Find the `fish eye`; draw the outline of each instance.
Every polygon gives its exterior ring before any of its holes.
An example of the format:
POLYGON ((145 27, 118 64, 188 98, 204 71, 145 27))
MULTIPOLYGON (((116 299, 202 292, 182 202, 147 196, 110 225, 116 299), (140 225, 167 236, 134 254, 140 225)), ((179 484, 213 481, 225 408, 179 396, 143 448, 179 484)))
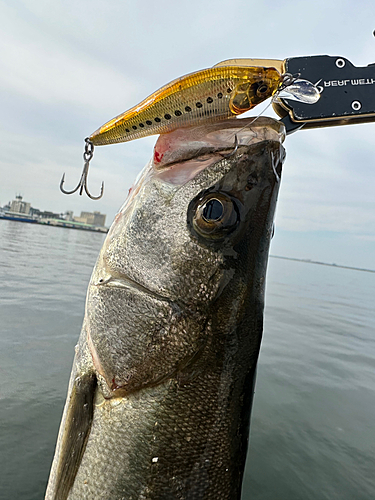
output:
POLYGON ((211 198, 204 206, 202 210, 202 215, 203 219, 207 222, 218 221, 222 218, 224 211, 224 207, 220 200, 219 200, 215 198, 211 198))
POLYGON ((239 222, 239 215, 238 210, 232 198, 224 193, 210 193, 200 198, 196 204, 195 211, 192 222, 193 226, 197 233, 206 238, 215 239, 220 239, 234 230, 239 222))

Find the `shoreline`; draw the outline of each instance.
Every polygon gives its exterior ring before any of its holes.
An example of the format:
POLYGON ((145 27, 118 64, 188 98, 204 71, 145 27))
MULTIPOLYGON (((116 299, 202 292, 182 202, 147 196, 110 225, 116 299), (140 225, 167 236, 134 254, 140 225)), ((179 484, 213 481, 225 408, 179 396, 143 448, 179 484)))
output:
POLYGON ((108 232, 108 228, 101 226, 94 226, 78 222, 62 220, 63 219, 53 219, 41 220, 24 217, 14 217, 4 216, 0 215, 0 220, 4 220, 8 221, 26 223, 37 224, 52 227, 59 227, 87 231, 95 232, 104 234, 108 232))

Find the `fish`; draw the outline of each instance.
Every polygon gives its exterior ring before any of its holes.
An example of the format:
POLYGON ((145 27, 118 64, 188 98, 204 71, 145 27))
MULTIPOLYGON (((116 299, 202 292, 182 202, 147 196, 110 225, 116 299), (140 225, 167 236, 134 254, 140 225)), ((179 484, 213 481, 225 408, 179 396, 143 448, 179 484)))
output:
POLYGON ((249 427, 257 364, 263 328, 265 282, 269 248, 285 150, 282 145, 285 135, 283 124, 270 118, 236 119, 174 131, 159 138, 152 158, 139 176, 110 228, 94 268, 88 288, 83 326, 76 349, 67 396, 45 498, 49 500, 239 500, 248 445, 249 427), (233 151, 233 135, 238 137, 238 147, 233 151))
MULTIPOLYGON (((279 70, 273 67, 238 65, 235 60, 232 64, 227 66, 218 65, 208 69, 198 71, 176 79, 155 92, 135 106, 107 122, 87 138, 96 146, 129 141, 150 135, 167 133, 179 128, 214 122, 221 119, 227 119, 241 114, 252 109, 257 105, 275 94, 282 81, 282 76, 279 70)), ((250 60, 255 64, 257 60, 250 60)))

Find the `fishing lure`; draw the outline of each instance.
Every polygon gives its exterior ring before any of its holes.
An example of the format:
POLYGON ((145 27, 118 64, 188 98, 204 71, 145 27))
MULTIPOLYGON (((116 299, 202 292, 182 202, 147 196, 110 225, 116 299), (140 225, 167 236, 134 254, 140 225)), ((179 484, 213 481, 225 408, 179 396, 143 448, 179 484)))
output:
POLYGON ((242 66, 219 66, 195 72, 177 79, 159 89, 136 106, 112 119, 97 130, 88 138, 95 146, 123 142, 151 135, 166 133, 181 127, 193 126, 206 122, 212 122, 222 119, 226 119, 250 110, 274 94, 282 82, 282 75, 278 70, 272 67, 242 66))
POLYGON ((320 96, 316 86, 306 80, 301 80, 289 73, 283 73, 283 61, 247 59, 223 61, 212 68, 192 73, 177 79, 162 87, 136 106, 107 122, 85 140, 84 169, 78 184, 73 190, 68 191, 63 188, 65 177, 64 173, 60 183, 60 190, 65 194, 72 194, 77 191, 82 195, 83 189, 91 199, 99 199, 103 194, 103 182, 100 194, 96 197, 91 195, 88 189, 87 182, 89 163, 93 155, 94 146, 125 142, 150 135, 168 133, 178 128, 192 126, 230 118, 250 110, 272 96, 274 101, 285 92, 288 98, 311 104, 316 102, 320 96), (265 66, 267 62, 275 66, 265 66))

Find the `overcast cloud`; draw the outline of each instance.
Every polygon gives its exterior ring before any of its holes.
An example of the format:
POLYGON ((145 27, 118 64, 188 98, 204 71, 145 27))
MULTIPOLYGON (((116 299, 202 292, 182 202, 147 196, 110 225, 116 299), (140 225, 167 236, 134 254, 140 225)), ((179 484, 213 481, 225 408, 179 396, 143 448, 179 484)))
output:
MULTIPOLYGON (((345 56, 359 67, 375 62, 375 7, 373 1, 264 2, 247 0, 178 2, 174 0, 110 1, 9 0, 0 2, 0 125, 1 141, 0 164, 0 206, 20 193, 37 208, 61 212, 68 210, 98 210, 107 214, 107 225, 123 201, 136 175, 150 157, 156 137, 96 149, 89 180, 91 193, 99 193, 101 180, 105 181, 105 197, 97 202, 78 196, 63 196, 58 187, 62 173, 66 172, 66 189, 72 189, 78 181, 82 167, 83 139, 105 122, 134 105, 159 87, 178 76, 211 66, 223 59, 244 57, 283 58, 301 55, 325 54, 345 56)), ((375 268, 375 205, 374 124, 298 132, 286 139, 287 157, 280 194, 272 253, 375 268)))

